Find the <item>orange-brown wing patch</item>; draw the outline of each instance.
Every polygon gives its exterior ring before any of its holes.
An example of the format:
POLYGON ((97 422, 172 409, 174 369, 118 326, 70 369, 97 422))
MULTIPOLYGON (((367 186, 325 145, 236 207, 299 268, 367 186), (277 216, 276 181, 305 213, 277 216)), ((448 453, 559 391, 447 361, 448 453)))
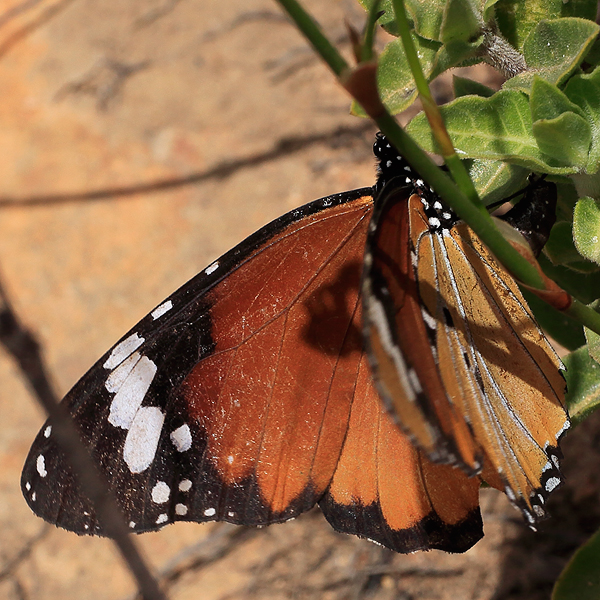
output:
POLYGON ((418 550, 436 548, 452 552, 464 552, 482 537, 482 525, 478 502, 480 482, 478 478, 469 478, 461 470, 445 465, 437 465, 429 461, 422 452, 415 449, 406 435, 397 427, 383 407, 372 383, 367 361, 362 359, 345 443, 332 483, 320 505, 330 523, 338 530, 368 538, 398 552, 410 552, 418 550))
POLYGON ((311 507, 328 486, 336 466, 346 431, 361 351, 360 331, 356 321, 361 263, 371 205, 368 201, 331 210, 329 215, 296 223, 271 240, 252 257, 252 268, 234 271, 207 296, 211 306, 212 336, 216 343, 212 354, 199 362, 184 382, 181 391, 192 424, 205 444, 199 466, 219 484, 205 486, 213 495, 197 497, 196 504, 214 509, 209 516, 234 522, 259 524, 287 519, 311 507))

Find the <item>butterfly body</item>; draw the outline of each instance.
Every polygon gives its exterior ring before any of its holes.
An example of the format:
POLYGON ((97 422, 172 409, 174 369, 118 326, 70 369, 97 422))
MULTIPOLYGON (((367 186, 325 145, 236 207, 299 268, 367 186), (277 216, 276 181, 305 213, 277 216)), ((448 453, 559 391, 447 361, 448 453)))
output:
MULTIPOLYGON (((209 266, 145 317, 75 385, 64 400, 101 471, 106 475, 133 532, 151 531, 177 520, 199 521, 222 520, 240 524, 263 525, 288 520, 318 504, 336 530, 364 536, 399 552, 436 548, 459 552, 470 548, 483 534, 478 504, 479 472, 498 488, 510 490, 514 501, 536 521, 539 516, 527 494, 542 492, 542 499, 559 475, 554 462, 560 408, 564 424, 557 360, 522 302, 516 285, 507 273, 492 285, 495 302, 512 302, 511 308, 494 312, 495 323, 504 323, 515 304, 525 332, 516 343, 511 336, 489 349, 494 367, 490 377, 482 366, 482 323, 471 324, 456 301, 452 265, 475 261, 469 277, 493 279, 497 263, 473 233, 440 203, 407 164, 388 159, 381 137, 375 145, 382 171, 377 186, 319 199, 272 222, 209 266), (535 396, 538 405, 546 393, 556 415, 545 430, 534 422, 545 406, 532 409, 518 405, 536 442, 547 434, 548 445, 532 464, 517 452, 530 449, 511 429, 517 447, 497 441, 506 431, 493 423, 498 407, 485 404, 498 382, 517 365, 511 363, 508 339, 527 351, 551 382, 535 396), (381 405, 380 394, 395 422, 381 405), (516 475, 504 476, 509 465, 516 475)), ((31 508, 45 519, 78 533, 103 533, 92 506, 82 493, 47 423, 36 438, 23 471, 22 490, 31 508)))

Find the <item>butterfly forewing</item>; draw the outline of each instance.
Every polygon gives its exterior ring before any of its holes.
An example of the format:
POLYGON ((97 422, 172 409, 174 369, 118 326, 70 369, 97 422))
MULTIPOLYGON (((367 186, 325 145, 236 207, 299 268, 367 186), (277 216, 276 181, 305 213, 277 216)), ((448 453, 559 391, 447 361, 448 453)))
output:
MULTIPOLYGON (((84 439, 108 479, 134 531, 149 530, 174 519, 205 520, 217 518, 238 522, 266 523, 287 518, 313 505, 328 483, 336 463, 347 424, 351 394, 346 388, 331 399, 329 394, 334 376, 343 377, 345 355, 339 355, 356 310, 363 246, 372 206, 371 190, 360 190, 316 201, 275 221, 220 259, 168 299, 143 320, 81 379, 64 399, 84 439), (330 300, 323 313, 315 313, 315 300, 321 293, 330 300), (321 450, 317 442, 324 426, 328 432, 329 449, 321 450)), ((48 520, 81 533, 99 529, 91 506, 82 494, 47 424, 34 442, 22 476, 23 491, 32 509, 48 520)))

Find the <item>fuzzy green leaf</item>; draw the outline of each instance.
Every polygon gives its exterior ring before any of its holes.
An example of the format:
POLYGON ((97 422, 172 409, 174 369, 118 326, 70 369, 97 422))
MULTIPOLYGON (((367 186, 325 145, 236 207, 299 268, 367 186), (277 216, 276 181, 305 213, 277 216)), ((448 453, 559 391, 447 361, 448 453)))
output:
POLYGON ((584 197, 579 200, 575 207, 573 223, 573 237, 575 245, 580 254, 589 260, 594 262, 600 265, 600 200, 588 197, 584 197))
POLYGON ((588 348, 584 346, 568 355, 563 359, 566 369, 565 377, 567 384, 567 405, 570 417, 574 424, 584 421, 600 404, 600 364, 591 358, 588 348))
MULTIPOLYGON (((600 363, 600 335, 591 330, 586 327, 584 331, 587 342, 589 354, 597 363, 600 363)), ((597 300, 591 304, 590 303, 590 307, 599 312, 600 302, 599 300, 597 300)))
POLYGON ((567 112, 572 112, 582 117, 585 117, 585 113, 582 108, 568 98, 567 95, 554 85, 550 83, 538 76, 534 76, 530 97, 530 105, 532 116, 534 122, 541 119, 553 119, 567 112))
POLYGON ((589 273, 598 271, 600 267, 594 263, 586 260, 582 256, 577 250, 573 242, 572 223, 563 221, 555 224, 552 230, 549 238, 544 248, 544 252, 555 265, 564 265, 583 273, 589 273))
POLYGON ((495 92, 494 90, 472 79, 460 77, 460 76, 453 75, 453 86, 454 94, 456 98, 469 95, 474 95, 482 97, 491 97, 495 92))
POLYGON ((597 600, 600 596, 600 570, 598 566, 600 562, 600 531, 598 531, 583 545, 577 550, 557 580, 552 595, 552 600, 597 600))
POLYGON ((480 9, 480 7, 470 0, 448 0, 445 6, 443 19, 440 34, 440 38, 443 43, 447 43, 453 41, 469 42, 478 37, 484 24, 480 9))
POLYGON ((589 173, 596 173, 600 168, 600 66, 588 75, 577 75, 570 79, 565 88, 565 94, 569 100, 579 106, 586 116, 591 125, 592 139, 586 171, 589 173))
POLYGON ((482 202, 487 206, 501 202, 508 197, 522 189, 526 186, 529 171, 520 167, 501 161, 487 161, 474 159, 470 159, 465 161, 467 169, 482 202))
POLYGON ((504 37, 517 49, 522 49, 524 43, 532 29, 543 19, 554 19, 562 17, 580 17, 594 22, 596 11, 596 0, 571 0, 567 2, 560 0, 499 0, 496 5, 496 21, 504 37))
POLYGON ((575 350, 585 344, 586 340, 584 334, 582 325, 577 321, 563 312, 559 311, 548 304, 531 292, 525 288, 521 288, 524 297, 534 314, 539 324, 546 333, 565 348, 571 351, 575 350))
MULTIPOLYGON (((558 174, 565 174, 573 172, 574 168, 560 165, 558 161, 540 151, 532 131, 532 124, 528 98, 520 92, 509 90, 503 90, 488 98, 470 96, 459 98, 440 108, 449 133, 457 151, 466 158, 477 158, 487 160, 505 160, 534 171, 558 174)), ((426 151, 439 152, 424 114, 419 114, 407 125, 407 130, 420 144, 426 151)))
MULTIPOLYGON (((388 110, 393 114, 398 114, 410 106, 417 98, 416 85, 412 73, 408 64, 402 43, 399 38, 387 44, 379 59, 377 74, 377 80, 380 97, 388 110)), ((428 41, 416 35, 412 35, 425 77, 430 81, 434 76, 433 71, 436 65, 436 54, 440 46, 438 43, 428 41)), ((352 104, 352 113, 361 116, 367 116, 357 103, 352 104)))
POLYGON ((542 253, 537 259, 545 274, 555 281, 559 286, 582 302, 588 304, 600 297, 600 271, 585 273, 581 273, 562 265, 555 265, 542 253))
POLYGON ((586 119, 572 112, 567 112, 553 119, 541 119, 533 123, 532 130, 540 150, 548 156, 553 158, 560 164, 574 167, 578 170, 583 170, 587 163, 592 134, 591 129, 586 119))
POLYGON ((581 63, 597 37, 600 27, 593 22, 584 19, 574 18, 564 18, 553 20, 544 20, 538 23, 528 36, 523 46, 523 52, 528 70, 507 81, 504 85, 504 89, 517 89, 527 92, 531 86, 535 74, 556 85, 563 84, 581 63))

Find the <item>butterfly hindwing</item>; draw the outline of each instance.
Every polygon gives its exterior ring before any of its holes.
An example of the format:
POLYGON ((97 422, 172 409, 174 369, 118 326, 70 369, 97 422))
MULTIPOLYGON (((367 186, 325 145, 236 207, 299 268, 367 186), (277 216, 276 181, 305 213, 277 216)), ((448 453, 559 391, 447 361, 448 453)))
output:
MULTIPOLYGON (((514 279, 496 260, 470 228, 459 220, 417 176, 408 172, 406 181, 397 176, 381 186, 373 218, 389 221, 392 214, 405 214, 409 222, 404 234, 411 238, 396 240, 398 228, 388 231, 376 221, 369 234, 365 263, 364 302, 368 316, 365 325, 375 377, 384 400, 412 439, 433 459, 456 464, 468 473, 482 471, 483 478, 506 493, 532 524, 545 515, 544 500, 560 481, 558 441, 569 425, 564 403, 565 386, 559 359, 537 325, 514 279), (411 289, 406 299, 399 291, 411 289), (418 306, 422 320, 414 315, 418 306), (440 448, 448 449, 445 455, 440 455, 440 448)), ((537 191, 524 201, 545 201, 537 191)), ((522 228, 534 229, 538 222, 529 218, 529 224, 521 222, 522 228)), ((391 154, 380 138, 380 153, 391 154)), ((548 202, 544 214, 552 215, 553 207, 548 202)))

